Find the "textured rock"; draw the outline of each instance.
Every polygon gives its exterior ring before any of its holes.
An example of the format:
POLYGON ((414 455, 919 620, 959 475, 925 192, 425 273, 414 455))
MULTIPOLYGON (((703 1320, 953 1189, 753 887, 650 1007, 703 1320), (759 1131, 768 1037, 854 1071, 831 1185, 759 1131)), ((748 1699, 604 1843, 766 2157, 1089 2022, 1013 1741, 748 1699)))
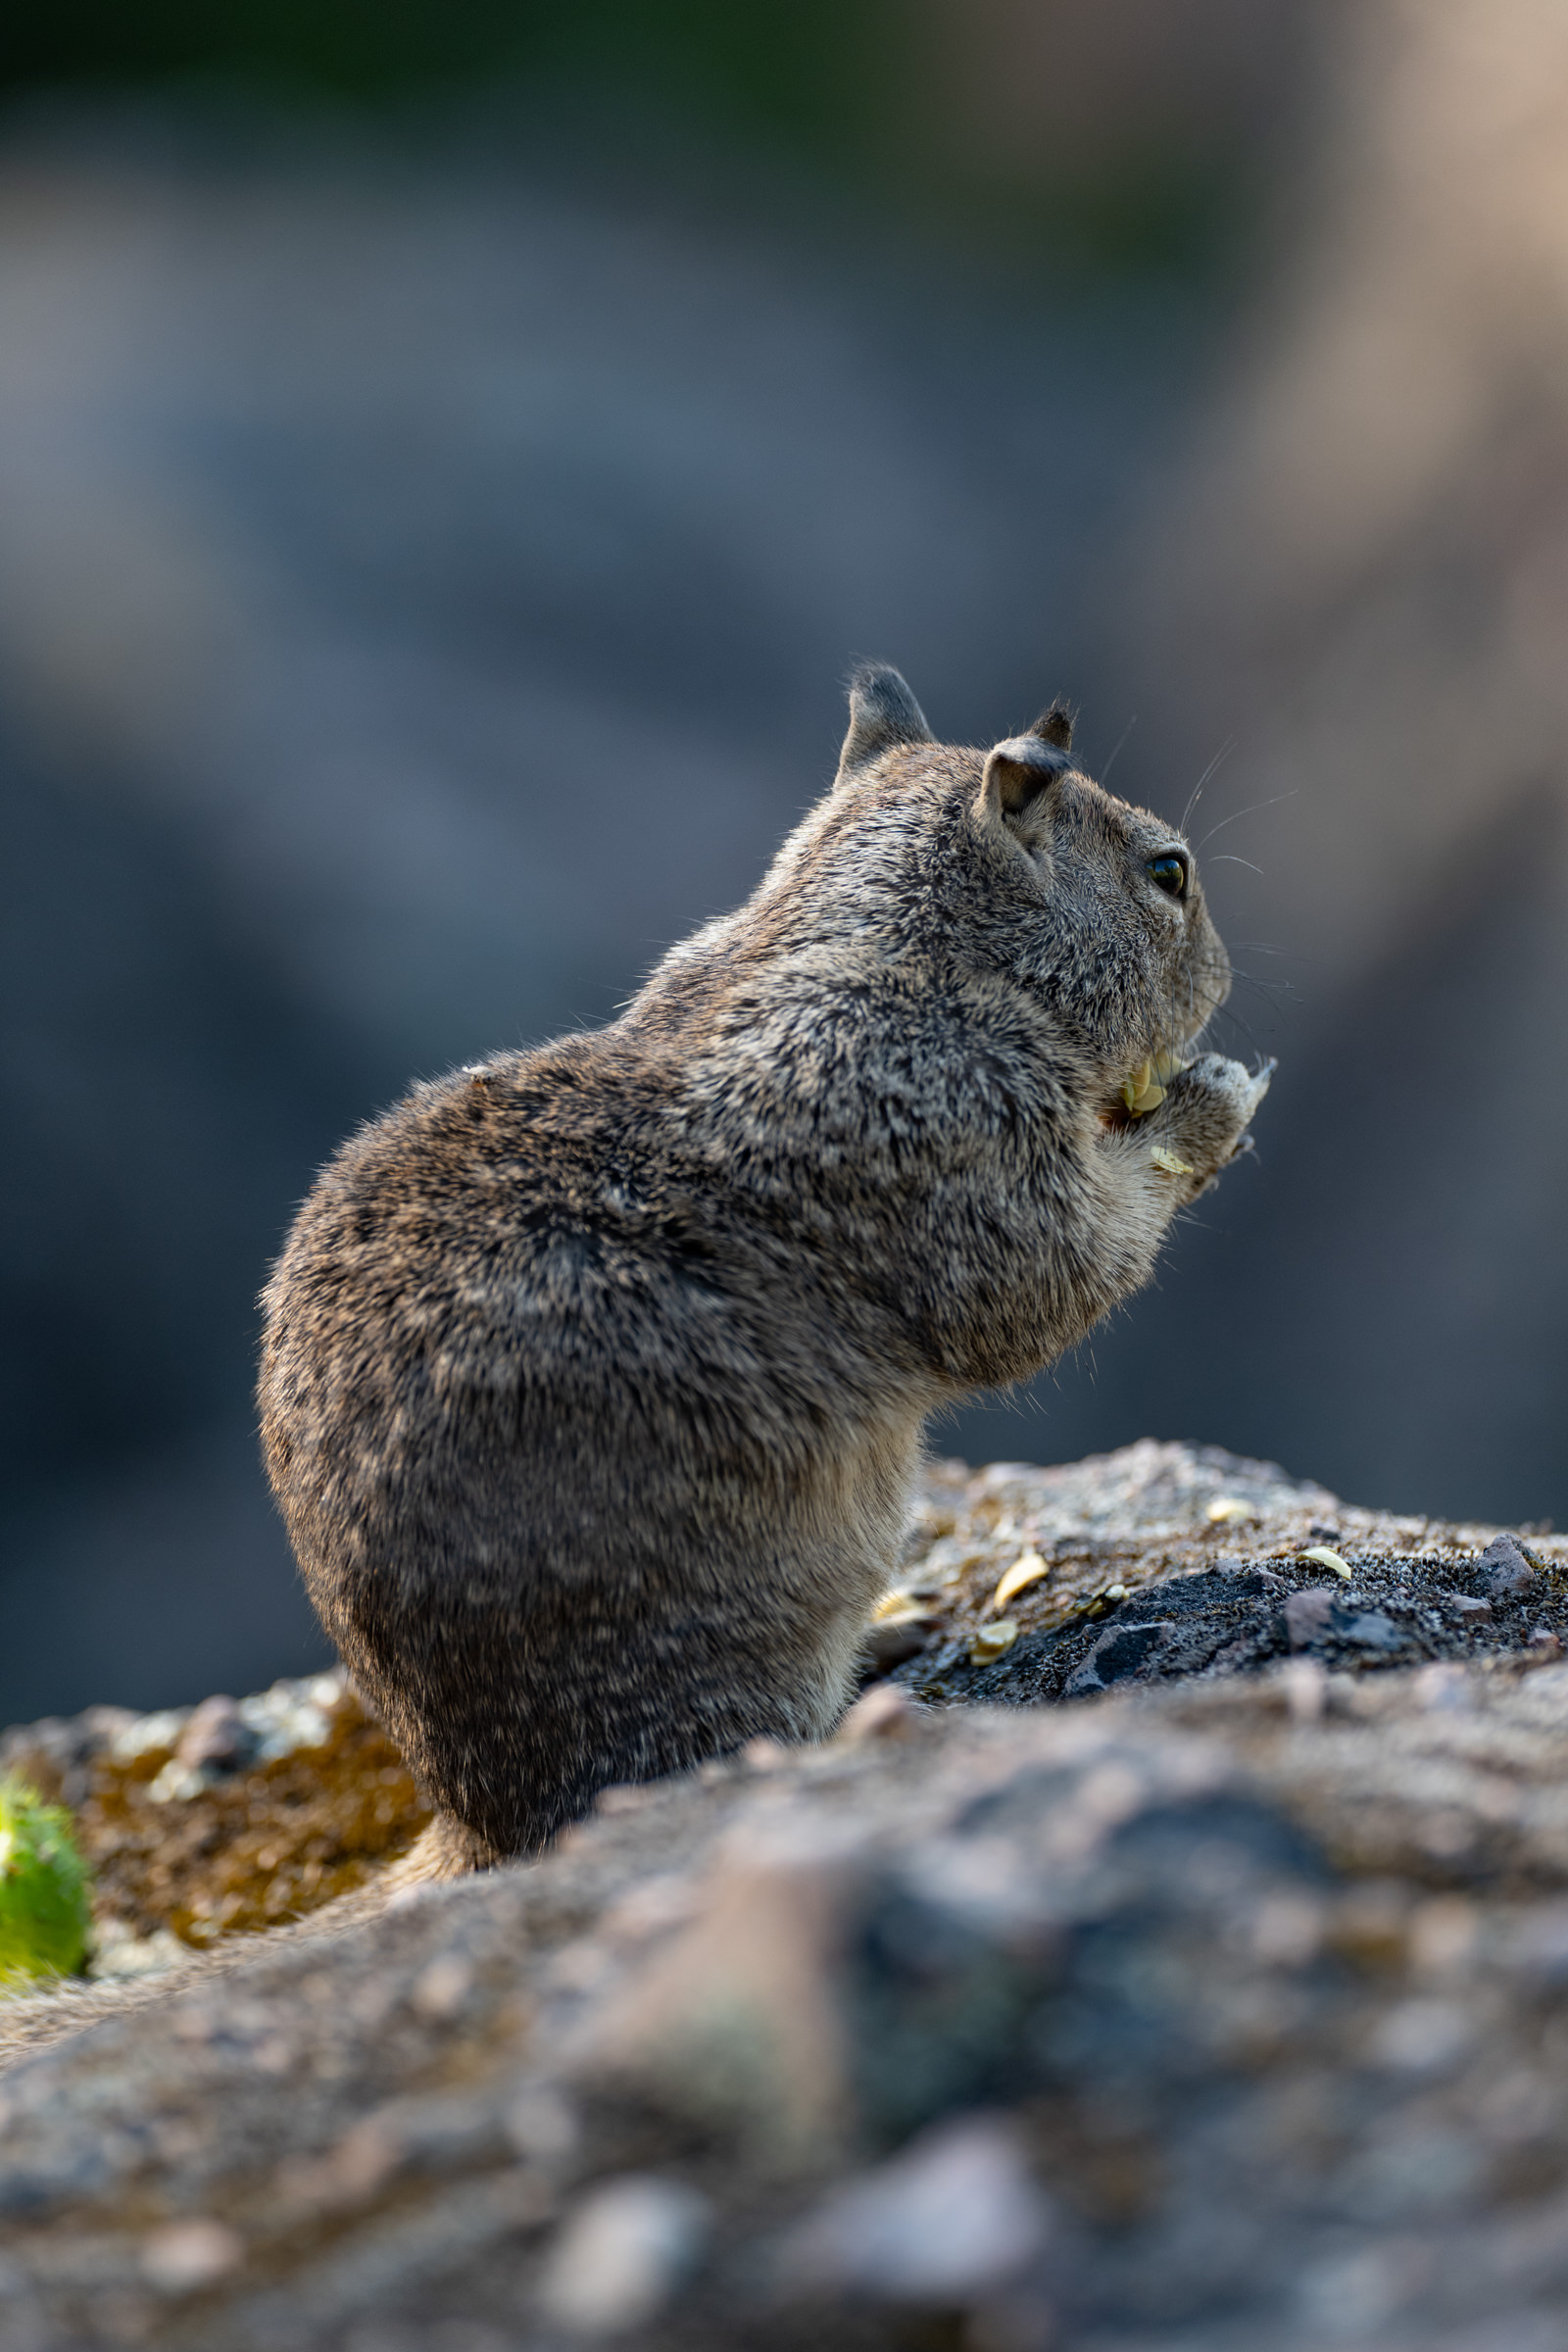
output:
MULTIPOLYGON (((1554 1661, 1566 1544, 1385 1520, 1212 1451, 1150 1446, 1064 1471, 935 1472, 901 1575, 933 1623, 924 1651, 870 1687, 834 1742, 794 1752, 766 1742, 683 1780, 614 1791, 535 1865, 346 1905, 188 1959, 165 1978, 10 2003, 15 2059, 0 2081, 0 2346, 165 2345, 202 2352, 489 2352, 620 2341, 662 2352, 954 2346, 1179 2352, 1417 2346, 1428 2352, 1540 2352, 1568 2338, 1568 1671, 1554 1661), (967 1656, 1003 1574, 1031 1551, 1047 1564, 1006 1600, 1019 1638, 984 1669, 967 1656), (1349 1579, 1298 1556, 1313 1546, 1343 1555, 1349 1579), (1078 1682, 1082 1703, 1021 1703, 1078 1682)), ((222 1783, 162 1807, 196 1818, 222 1783)))
POLYGON ((95 1975, 138 1975, 170 1963, 184 1946, 209 1946, 222 1935, 268 1928, 308 1913, 355 1888, 410 1845, 430 1818, 398 1752, 338 1673, 284 1683, 242 1701, 214 1696, 197 1707, 139 1717, 112 1707, 15 1729, 0 1738, 0 1773, 13 1772, 74 1811, 79 1847, 95 1873, 95 1975))

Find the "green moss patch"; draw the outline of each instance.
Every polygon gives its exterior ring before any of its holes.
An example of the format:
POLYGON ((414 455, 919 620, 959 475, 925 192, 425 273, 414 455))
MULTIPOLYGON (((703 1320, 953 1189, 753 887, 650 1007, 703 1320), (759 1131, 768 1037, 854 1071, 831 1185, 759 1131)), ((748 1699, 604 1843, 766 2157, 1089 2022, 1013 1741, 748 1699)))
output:
POLYGON ((65 1975, 79 1969, 85 1957, 89 1922, 88 1872, 73 1838, 70 1817, 62 1808, 45 1804, 33 1789, 18 1780, 0 1781, 0 1986, 15 1986, 42 1977, 65 1975))

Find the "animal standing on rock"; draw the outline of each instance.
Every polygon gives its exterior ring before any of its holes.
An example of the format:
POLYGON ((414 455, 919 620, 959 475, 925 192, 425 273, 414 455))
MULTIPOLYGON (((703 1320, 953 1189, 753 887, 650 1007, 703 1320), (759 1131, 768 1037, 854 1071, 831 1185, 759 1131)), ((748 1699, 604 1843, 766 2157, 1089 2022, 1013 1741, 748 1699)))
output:
POLYGON ((613 1024, 426 1083, 346 1144, 303 1205, 269 1287, 261 1398, 267 1464, 314 1602, 346 1662, 440 1808, 421 1865, 438 1873, 536 1850, 610 1784, 653 1779, 765 1735, 798 1741, 829 1733, 848 1700, 870 1609, 889 1581, 926 1415, 961 1396, 1038 1372, 1149 1277, 1167 1225, 1242 1149, 1270 1073, 1191 1050, 1231 980, 1182 838, 1075 770, 1061 708, 989 752, 939 745, 896 669, 859 669, 838 774, 745 906, 674 948, 613 1024))

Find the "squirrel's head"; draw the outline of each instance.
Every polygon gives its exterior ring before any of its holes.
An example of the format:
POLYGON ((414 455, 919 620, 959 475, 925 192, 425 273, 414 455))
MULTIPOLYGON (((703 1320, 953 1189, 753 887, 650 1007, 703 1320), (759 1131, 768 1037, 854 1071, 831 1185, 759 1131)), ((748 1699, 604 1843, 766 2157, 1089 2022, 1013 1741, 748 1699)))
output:
POLYGON ((1073 764, 1071 713, 1058 699, 1024 733, 999 742, 989 753, 938 744, 902 675, 890 666, 867 664, 850 682, 851 720, 826 816, 841 850, 855 846, 841 867, 854 898, 875 903, 894 952, 931 953, 1042 996, 1104 1083, 1109 1116, 1142 1071, 1147 1087, 1192 1043, 1230 991, 1229 959, 1206 911, 1192 850, 1172 825, 1110 795, 1073 764))

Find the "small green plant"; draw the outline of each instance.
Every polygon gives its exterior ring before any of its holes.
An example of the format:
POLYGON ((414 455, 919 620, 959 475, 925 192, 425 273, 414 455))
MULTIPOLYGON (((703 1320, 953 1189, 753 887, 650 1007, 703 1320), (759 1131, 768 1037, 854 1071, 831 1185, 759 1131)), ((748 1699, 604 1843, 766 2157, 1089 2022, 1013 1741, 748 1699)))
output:
POLYGON ((17 1781, 0 1781, 0 1988, 15 1989, 31 1979, 68 1974, 79 1968, 85 1955, 89 1923, 87 1871, 74 1840, 69 1813, 43 1802, 33 1789, 17 1781))

